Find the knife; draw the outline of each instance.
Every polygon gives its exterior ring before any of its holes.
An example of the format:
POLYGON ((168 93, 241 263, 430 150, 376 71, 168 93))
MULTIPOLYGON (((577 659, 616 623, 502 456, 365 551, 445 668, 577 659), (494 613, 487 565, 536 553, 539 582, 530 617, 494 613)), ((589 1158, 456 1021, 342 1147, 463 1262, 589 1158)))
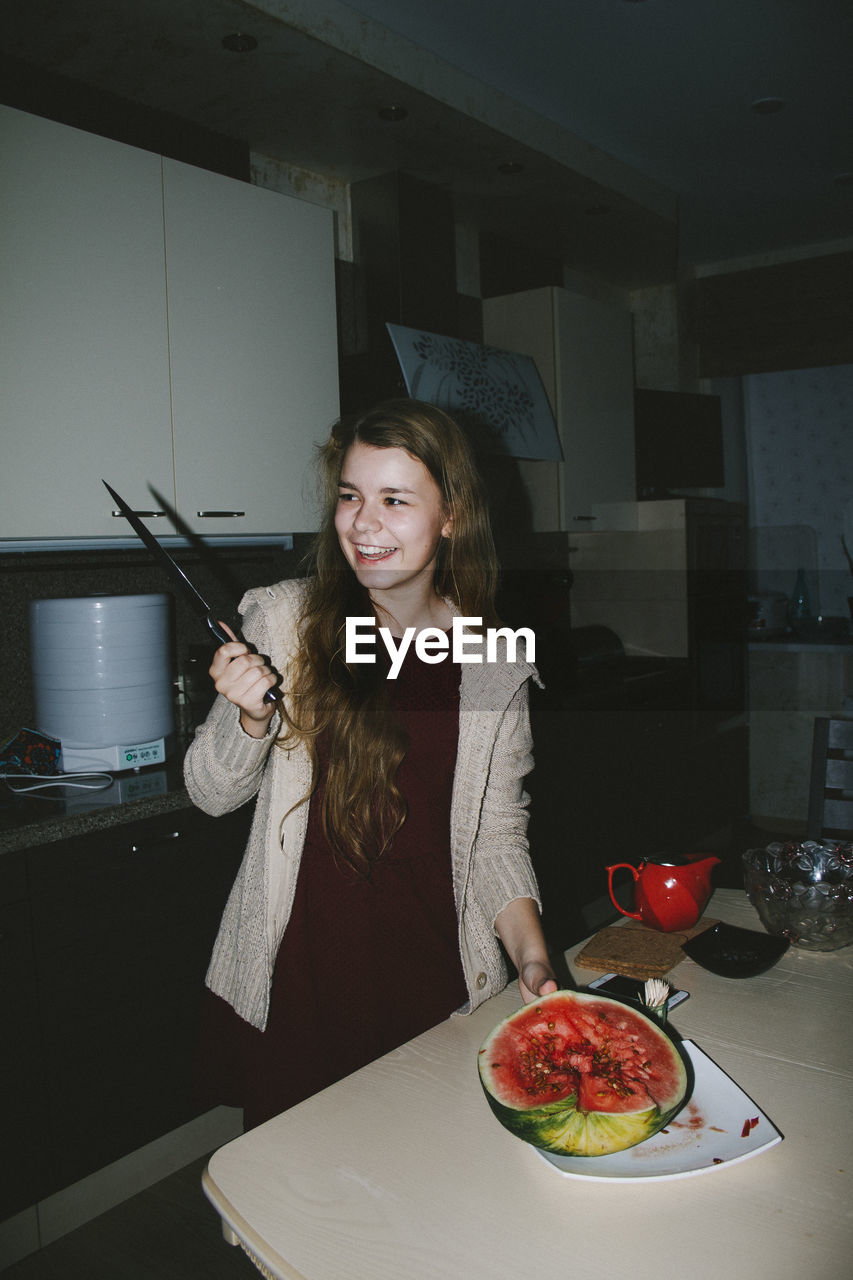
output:
MULTIPOLYGON (((233 640, 212 615, 210 606, 174 559, 158 541, 136 513, 103 478, 102 482, 133 529, 145 545, 155 556, 177 584, 183 589, 185 596, 197 614, 202 617, 208 629, 219 646, 233 640)), ((275 689, 269 689, 264 696, 264 701, 276 703, 279 695, 275 689)))

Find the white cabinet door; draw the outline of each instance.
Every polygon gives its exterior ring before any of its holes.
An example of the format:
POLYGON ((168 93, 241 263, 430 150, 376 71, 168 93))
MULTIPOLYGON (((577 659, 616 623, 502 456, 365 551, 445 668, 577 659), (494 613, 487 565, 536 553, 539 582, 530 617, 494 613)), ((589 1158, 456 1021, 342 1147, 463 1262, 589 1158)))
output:
POLYGON ((339 407, 332 213, 327 210, 167 159, 164 163, 164 204, 177 506, 181 514, 201 535, 308 531, 316 528, 313 467, 316 443, 325 439, 339 407))
POLYGON ((633 395, 633 321, 629 311, 599 300, 550 287, 484 301, 484 336, 487 343, 534 357, 556 417, 564 454, 564 462, 521 462, 518 468, 531 499, 534 530, 595 530, 595 508, 598 504, 636 501, 633 395))
POLYGON ((5 107, 0 107, 0 434, 0 537, 13 539, 126 535, 126 522, 110 517, 113 504, 100 482, 103 475, 135 508, 152 509, 148 480, 168 496, 173 493, 160 157, 5 107))

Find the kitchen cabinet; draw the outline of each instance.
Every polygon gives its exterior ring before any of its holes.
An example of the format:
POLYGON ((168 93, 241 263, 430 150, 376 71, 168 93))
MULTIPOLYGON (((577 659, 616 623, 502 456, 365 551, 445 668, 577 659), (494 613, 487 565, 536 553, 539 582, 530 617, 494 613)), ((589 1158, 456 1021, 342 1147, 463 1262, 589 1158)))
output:
POLYGON ((220 534, 315 530, 311 488, 315 444, 325 439, 338 410, 337 338, 331 213, 318 207, 168 160, 163 162, 176 491, 181 513, 202 533, 220 534))
POLYGON ((14 1037, 17 1087, 8 1082, 9 1060, 3 1063, 2 1115, 5 1167, 14 1170, 15 1187, 3 1187, 0 1221, 184 1124, 203 1109, 192 1100, 192 1078, 205 971, 223 907, 242 855, 251 814, 250 806, 215 820, 194 809, 184 809, 45 844, 24 852, 28 900, 15 906, 17 921, 32 919, 31 933, 26 972, 10 981, 11 1005, 4 994, 4 1015, 22 1035, 14 1037))
POLYGON ((33 1203, 37 1194, 45 1147, 44 1117, 41 1107, 43 1063, 41 1059, 37 1006, 36 976, 24 858, 14 852, 0 859, 0 1004, 3 1020, 2 1052, 0 1056, 0 1096, 3 1100, 2 1132, 4 1157, 0 1164, 0 1222, 33 1203))
POLYGON ((151 509, 146 480, 167 495, 173 494, 160 157, 0 106, 0 155, 4 178, 0 195, 0 420, 4 444, 0 537, 19 538, 90 534, 117 536, 100 476, 132 491, 134 505, 151 509))
POLYGON ((551 287, 483 300, 484 339, 487 344, 534 357, 556 418, 564 456, 563 462, 520 461, 519 471, 530 501, 533 531, 570 530, 602 527, 603 518, 598 505, 635 501, 636 493, 633 402, 634 388, 632 315, 614 304, 551 287))
POLYGON ((308 531, 315 527, 310 471, 316 443, 338 412, 337 346, 332 213, 319 207, 4 107, 0 109, 0 150, 5 178, 0 204, 0 325, 0 411, 5 444, 0 538, 15 540, 128 536, 99 480, 105 476, 137 510, 157 510, 150 484, 201 534, 222 535, 308 531))

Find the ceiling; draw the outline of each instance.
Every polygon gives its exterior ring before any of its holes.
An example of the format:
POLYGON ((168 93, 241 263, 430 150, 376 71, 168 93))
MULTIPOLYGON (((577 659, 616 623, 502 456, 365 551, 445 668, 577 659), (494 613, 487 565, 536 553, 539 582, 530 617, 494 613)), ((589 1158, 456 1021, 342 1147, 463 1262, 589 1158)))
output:
POLYGON ((853 7, 848 0, 717 0, 712 4, 667 0, 293 0, 20 0, 4 15, 3 44, 6 55, 131 101, 148 105, 247 143, 257 153, 346 182, 401 169, 451 190, 460 218, 561 257, 567 264, 629 287, 672 279, 676 267, 827 251, 853 245, 853 7), (247 32, 259 42, 252 52, 228 53, 221 38, 231 32, 247 32), (380 117, 379 110, 394 104, 407 113, 395 123, 380 117), (781 98, 781 110, 760 114, 752 103, 781 98))

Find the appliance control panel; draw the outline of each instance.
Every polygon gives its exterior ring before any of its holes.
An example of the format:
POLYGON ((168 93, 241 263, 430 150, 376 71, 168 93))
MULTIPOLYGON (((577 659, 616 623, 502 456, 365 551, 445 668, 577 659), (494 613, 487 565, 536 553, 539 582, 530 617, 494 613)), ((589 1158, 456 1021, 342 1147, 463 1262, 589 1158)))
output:
POLYGON ((166 758, 164 738, 161 738, 151 742, 121 747, 119 751, 120 765, 121 769, 135 769, 152 764, 163 763, 166 758))

